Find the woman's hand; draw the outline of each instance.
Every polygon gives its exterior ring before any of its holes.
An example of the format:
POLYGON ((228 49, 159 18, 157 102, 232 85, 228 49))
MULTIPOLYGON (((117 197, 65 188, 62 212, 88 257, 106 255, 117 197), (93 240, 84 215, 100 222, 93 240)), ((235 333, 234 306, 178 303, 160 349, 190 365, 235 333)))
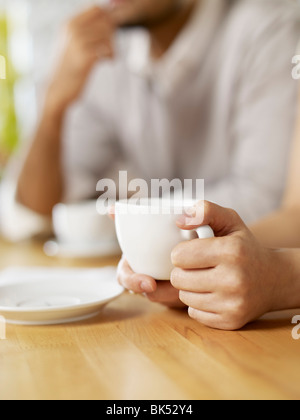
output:
POLYGON ((197 218, 182 217, 178 222, 178 227, 187 230, 191 230, 203 225, 210 225, 215 233, 216 237, 211 239, 199 239, 179 244, 172 253, 172 260, 175 268, 172 274, 171 283, 179 292, 179 296, 182 302, 189 307, 189 315, 198 321, 212 328, 227 330, 237 330, 266 313, 281 308, 285 284, 280 284, 280 279, 288 277, 288 271, 278 252, 262 247, 235 212, 207 202, 200 202, 197 214, 204 214, 204 220, 197 221, 197 218))

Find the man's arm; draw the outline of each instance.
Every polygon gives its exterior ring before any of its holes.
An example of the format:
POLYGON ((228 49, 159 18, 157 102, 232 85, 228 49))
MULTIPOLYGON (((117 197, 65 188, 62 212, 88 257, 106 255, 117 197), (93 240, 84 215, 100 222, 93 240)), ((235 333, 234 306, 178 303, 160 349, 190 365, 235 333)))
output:
POLYGON ((109 14, 98 7, 93 7, 70 21, 66 28, 65 43, 58 66, 50 84, 45 100, 44 110, 31 147, 19 177, 17 188, 17 199, 21 204, 37 213, 44 215, 50 215, 54 206, 62 199, 64 187, 61 165, 62 134, 64 118, 68 107, 80 97, 92 69, 99 60, 113 57, 112 39, 115 28, 109 14))
POLYGON ((51 214, 52 209, 61 199, 63 192, 63 179, 61 171, 61 137, 63 114, 59 115, 45 110, 35 136, 33 143, 26 160, 18 181, 17 192, 17 198, 18 202, 37 213, 47 216, 51 214))

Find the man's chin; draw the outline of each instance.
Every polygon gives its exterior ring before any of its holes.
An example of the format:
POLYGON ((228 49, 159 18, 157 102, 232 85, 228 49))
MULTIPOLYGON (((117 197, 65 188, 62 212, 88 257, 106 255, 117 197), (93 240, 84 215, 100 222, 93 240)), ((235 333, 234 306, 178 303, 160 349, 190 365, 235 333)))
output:
POLYGON ((145 22, 132 22, 128 21, 130 22, 124 23, 119 25, 119 28, 123 30, 137 29, 141 28, 145 29, 149 28, 149 25, 145 22))
POLYGON ((135 21, 133 20, 124 20, 122 24, 121 21, 118 26, 122 29, 131 29, 138 28, 151 29, 164 24, 170 17, 170 15, 165 15, 160 17, 145 19, 144 20, 140 19, 135 21))
POLYGON ((120 29, 125 29, 125 30, 137 28, 148 28, 152 26, 152 22, 145 19, 137 18, 138 19, 128 18, 126 19, 125 17, 121 18, 120 16, 114 19, 120 29))
POLYGON ((120 10, 116 8, 116 9, 112 11, 112 17, 117 26, 121 28, 121 29, 125 29, 143 26, 143 24, 140 19, 130 16, 130 14, 120 9, 120 10))
POLYGON ((156 16, 132 16, 126 8, 125 6, 121 6, 115 8, 112 12, 113 19, 119 27, 123 29, 142 28, 150 29, 162 25, 169 19, 178 12, 178 8, 173 8, 170 10, 166 10, 165 13, 162 13, 156 16))

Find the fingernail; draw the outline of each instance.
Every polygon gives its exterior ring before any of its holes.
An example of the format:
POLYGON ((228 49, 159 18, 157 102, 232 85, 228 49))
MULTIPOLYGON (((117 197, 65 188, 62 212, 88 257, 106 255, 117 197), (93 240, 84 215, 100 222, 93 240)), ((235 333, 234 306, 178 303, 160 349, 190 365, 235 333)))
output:
POLYGON ((185 210, 186 214, 186 217, 194 217, 196 213, 196 207, 194 206, 195 207, 190 207, 190 208, 185 210))
POLYGON ((147 293, 153 293, 154 291, 154 289, 151 283, 146 282, 142 282, 140 286, 143 291, 147 293))
POLYGON ((182 225, 180 226, 184 226, 188 223, 189 219, 188 216, 184 215, 181 215, 177 220, 177 224, 182 225))

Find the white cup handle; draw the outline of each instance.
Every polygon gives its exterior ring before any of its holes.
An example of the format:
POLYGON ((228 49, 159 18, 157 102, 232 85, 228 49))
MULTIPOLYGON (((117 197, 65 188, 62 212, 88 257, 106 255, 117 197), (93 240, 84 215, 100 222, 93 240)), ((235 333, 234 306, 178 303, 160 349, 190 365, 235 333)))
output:
POLYGON ((207 225, 208 226, 202 226, 194 230, 189 231, 185 230, 181 230, 181 235, 183 240, 189 241, 190 240, 195 239, 197 233, 199 239, 205 239, 214 238, 215 236, 213 231, 211 227, 207 225))
POLYGON ((208 226, 202 226, 196 229, 196 232, 200 240, 201 239, 205 239, 214 238, 215 236, 213 231, 211 227, 207 225, 208 226))

